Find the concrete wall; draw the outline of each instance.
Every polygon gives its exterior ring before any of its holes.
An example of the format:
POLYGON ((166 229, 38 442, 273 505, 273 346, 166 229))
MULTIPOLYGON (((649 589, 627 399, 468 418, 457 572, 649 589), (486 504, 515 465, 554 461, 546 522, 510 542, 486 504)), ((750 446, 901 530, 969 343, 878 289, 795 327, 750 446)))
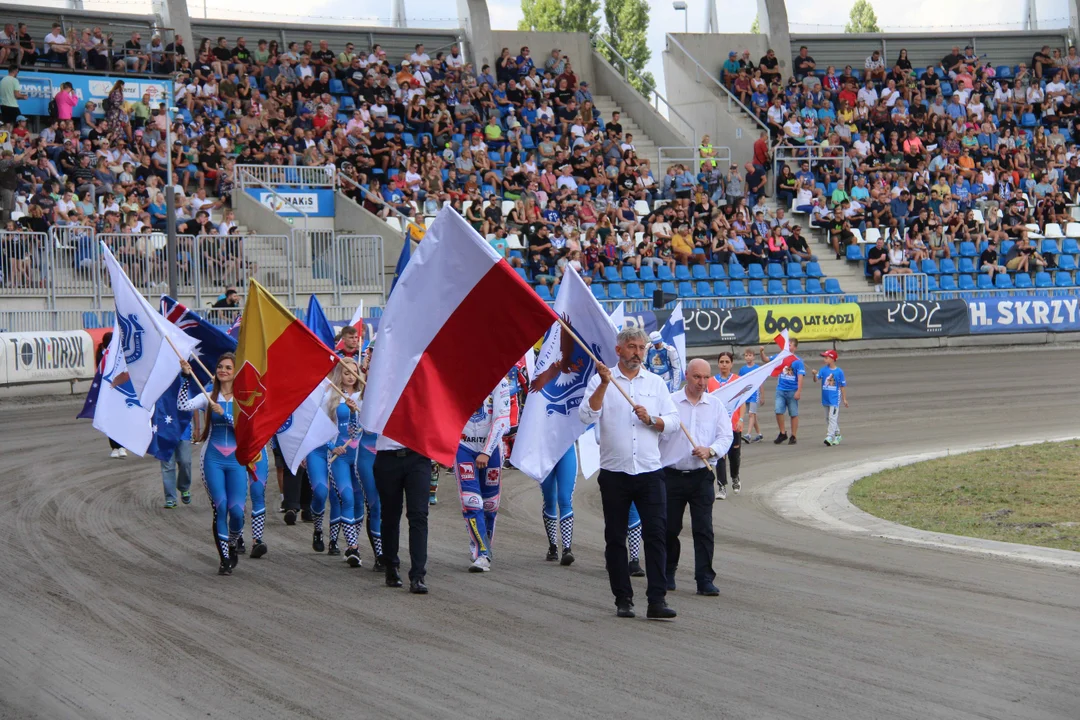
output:
POLYGON ((595 73, 592 77, 594 95, 608 95, 642 128, 647 136, 659 147, 694 147, 700 138, 693 137, 695 130, 692 122, 684 122, 676 116, 666 118, 655 109, 646 98, 631 85, 598 53, 592 51, 595 73))
POLYGON ((492 65, 493 75, 495 61, 500 55, 503 47, 509 48, 513 56, 517 56, 522 45, 529 47, 534 62, 542 69, 553 48, 557 48, 569 57, 577 76, 591 80, 595 78, 592 50, 589 36, 585 33, 532 32, 528 31, 493 31, 492 56, 476 64, 478 70, 485 62, 492 65))
MULTIPOLYGON (((681 115, 685 117, 696 129, 695 145, 703 134, 709 134, 714 147, 730 147, 733 162, 743 163, 751 159, 753 142, 757 139, 761 128, 737 109, 728 110, 728 97, 676 46, 669 43, 663 54, 663 60, 667 96, 681 115)), ((748 50, 755 62, 767 50, 767 40, 764 35, 746 34, 672 34, 673 38, 716 79, 720 80, 720 69, 729 52, 748 50)))

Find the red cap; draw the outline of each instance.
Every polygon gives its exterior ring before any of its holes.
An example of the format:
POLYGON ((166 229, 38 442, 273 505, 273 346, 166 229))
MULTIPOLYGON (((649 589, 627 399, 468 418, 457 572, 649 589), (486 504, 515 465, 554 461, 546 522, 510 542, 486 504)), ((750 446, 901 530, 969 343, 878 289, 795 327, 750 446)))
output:
POLYGON ((836 351, 830 349, 819 354, 823 357, 829 358, 833 360, 838 359, 838 355, 836 351))

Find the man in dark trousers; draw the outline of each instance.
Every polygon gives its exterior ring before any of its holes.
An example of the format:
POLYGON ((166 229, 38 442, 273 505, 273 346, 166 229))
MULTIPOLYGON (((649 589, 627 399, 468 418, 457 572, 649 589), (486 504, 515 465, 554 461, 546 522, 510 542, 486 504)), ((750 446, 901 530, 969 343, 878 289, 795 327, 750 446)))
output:
POLYGON ((713 582, 716 576, 712 566, 714 543, 712 512, 714 497, 712 486, 713 475, 717 460, 727 453, 734 439, 731 418, 722 401, 709 393, 710 367, 707 361, 699 358, 689 361, 685 388, 670 394, 682 423, 688 430, 693 444, 682 431, 661 437, 660 448, 667 492, 667 590, 676 590, 675 575, 681 552, 679 537, 685 510, 689 504, 694 550, 697 595, 718 596, 719 592, 713 582))
POLYGON ((664 380, 643 368, 650 339, 641 328, 631 327, 618 333, 616 349, 619 361, 615 369, 600 365, 586 387, 585 400, 579 407, 579 418, 587 425, 597 423, 600 435, 600 473, 598 477, 605 521, 606 565, 619 618, 635 618, 626 544, 630 505, 635 504, 642 521, 647 577, 648 619, 673 619, 677 613, 665 602, 667 582, 666 575, 667 498, 659 446, 660 436, 680 432, 679 416, 664 380), (620 388, 629 396, 630 402, 621 396, 620 388))
POLYGON ((376 455, 373 470, 382 510, 382 539, 386 570, 385 581, 388 587, 403 587, 399 572, 400 560, 398 556, 401 514, 404 507, 409 525, 409 548, 411 565, 409 570, 410 592, 416 594, 428 594, 428 588, 425 582, 428 534, 429 489, 431 477, 431 460, 419 453, 409 449, 381 434, 376 443, 376 455))

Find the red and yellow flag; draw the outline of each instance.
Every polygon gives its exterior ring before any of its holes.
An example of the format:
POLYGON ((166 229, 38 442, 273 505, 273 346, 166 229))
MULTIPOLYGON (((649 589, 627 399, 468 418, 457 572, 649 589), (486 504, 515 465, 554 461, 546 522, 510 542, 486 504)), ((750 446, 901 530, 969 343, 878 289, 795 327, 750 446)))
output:
POLYGON ((238 411, 234 419, 237 442, 236 457, 238 462, 245 465, 255 460, 277 430, 337 363, 337 357, 300 321, 255 280, 251 280, 239 334, 234 385, 234 397, 238 411))

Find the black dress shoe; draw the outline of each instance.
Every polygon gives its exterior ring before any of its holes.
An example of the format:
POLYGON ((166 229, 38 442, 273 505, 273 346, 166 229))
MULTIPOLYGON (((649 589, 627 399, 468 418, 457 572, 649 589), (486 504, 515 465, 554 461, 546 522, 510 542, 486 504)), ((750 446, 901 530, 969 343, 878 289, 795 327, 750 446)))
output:
POLYGON ((697 593, 699 595, 708 596, 712 597, 719 596, 719 589, 711 582, 698 584, 697 593))
POLYGON ((302 522, 313 522, 312 516, 310 510, 306 509, 302 509, 300 515, 302 522))
POLYGON ((647 610, 647 618, 652 619, 674 619, 677 615, 676 611, 663 602, 657 603, 649 603, 647 610))
POLYGON ((373 569, 373 571, 378 572, 385 572, 386 567, 383 555, 378 555, 375 559, 373 569))
POLYGON ((633 603, 629 601, 616 601, 617 613, 617 617, 622 618, 635 618, 636 616, 634 609, 633 603))
POLYGON ((669 591, 675 591, 677 588, 675 579, 673 573, 669 573, 667 577, 666 584, 666 589, 669 591))
POLYGON ((235 569, 237 567, 239 559, 239 551, 235 543, 229 543, 229 554, 230 566, 235 569))
POLYGON ((634 558, 629 561, 628 567, 629 573, 631 577, 646 577, 646 572, 641 567, 638 559, 634 558))
POLYGON ((415 594, 427 594, 429 591, 427 586, 422 579, 411 580, 409 592, 415 594))
POLYGON ((397 570, 395 569, 391 569, 386 572, 385 578, 385 582, 388 587, 399 588, 403 586, 402 580, 397 570))
POLYGON ((297 518, 297 511, 293 509, 285 510, 284 518, 283 518, 286 525, 292 526, 295 525, 297 518))

